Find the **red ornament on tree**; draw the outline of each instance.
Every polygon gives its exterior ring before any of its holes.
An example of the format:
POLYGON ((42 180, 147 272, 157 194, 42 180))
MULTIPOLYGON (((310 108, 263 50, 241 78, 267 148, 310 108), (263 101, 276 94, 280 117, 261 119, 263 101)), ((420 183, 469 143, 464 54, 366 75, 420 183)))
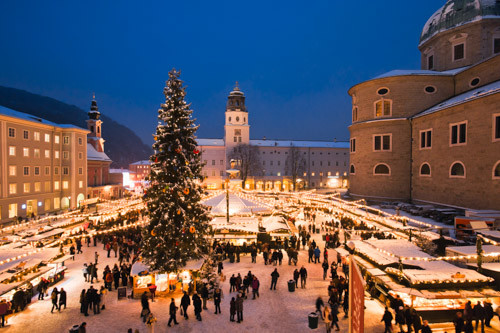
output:
POLYGON ((175 244, 177 247, 179 244, 179 242, 177 240, 175 244))
POLYGON ((158 157, 156 157, 155 160, 156 164, 158 161, 158 157))
POLYGON ((196 149, 192 152, 194 152, 194 154, 199 154, 199 150, 196 149))

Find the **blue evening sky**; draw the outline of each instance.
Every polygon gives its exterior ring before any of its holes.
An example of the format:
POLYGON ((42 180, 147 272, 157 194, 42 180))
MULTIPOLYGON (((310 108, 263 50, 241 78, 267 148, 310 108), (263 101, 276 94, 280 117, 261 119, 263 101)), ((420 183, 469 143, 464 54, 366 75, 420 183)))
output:
POLYGON ((420 56, 417 46, 421 30, 429 16, 444 4, 445 0, 426 0, 412 1, 390 0, 237 1, 27 1, 0 1, 0 85, 9 86, 52 97, 88 110, 93 91, 97 98, 100 111, 133 129, 145 142, 150 143, 156 122, 157 109, 164 99, 162 92, 168 71, 173 67, 182 70, 182 77, 188 87, 187 96, 200 126, 198 137, 222 137, 226 97, 238 80, 247 97, 252 138, 331 140, 348 140, 351 111, 351 103, 347 91, 352 85, 393 69, 420 69, 420 56))

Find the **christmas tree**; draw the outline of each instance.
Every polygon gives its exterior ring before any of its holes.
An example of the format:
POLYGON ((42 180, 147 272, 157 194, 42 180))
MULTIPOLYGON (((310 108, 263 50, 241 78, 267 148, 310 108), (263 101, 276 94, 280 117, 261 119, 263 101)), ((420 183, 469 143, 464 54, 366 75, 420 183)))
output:
POLYGON ((180 72, 173 69, 169 74, 169 78, 164 89, 165 102, 158 111, 158 121, 153 148, 155 152, 151 157, 151 173, 149 177, 151 185, 143 197, 147 204, 150 223, 144 230, 142 259, 151 269, 166 272, 173 272, 181 270, 188 260, 201 258, 209 249, 207 238, 210 229, 208 212, 205 206, 200 204, 202 189, 200 185, 202 166, 200 153, 194 136, 198 128, 193 122, 191 106, 184 101, 186 93, 182 82, 179 78, 180 72))

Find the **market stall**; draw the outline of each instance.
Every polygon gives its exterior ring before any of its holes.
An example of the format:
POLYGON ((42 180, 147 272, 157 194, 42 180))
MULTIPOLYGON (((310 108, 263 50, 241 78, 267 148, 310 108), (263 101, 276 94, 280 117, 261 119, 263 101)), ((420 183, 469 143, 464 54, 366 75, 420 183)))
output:
POLYGON ((196 284, 199 278, 199 274, 198 273, 203 264, 204 260, 202 259, 189 261, 188 262, 181 272, 163 272, 151 271, 149 266, 139 261, 133 264, 131 270, 131 275, 133 278, 133 296, 136 298, 140 297, 144 292, 149 292, 151 284, 156 286, 155 296, 162 296, 169 295, 186 291, 190 292, 196 289, 196 284))

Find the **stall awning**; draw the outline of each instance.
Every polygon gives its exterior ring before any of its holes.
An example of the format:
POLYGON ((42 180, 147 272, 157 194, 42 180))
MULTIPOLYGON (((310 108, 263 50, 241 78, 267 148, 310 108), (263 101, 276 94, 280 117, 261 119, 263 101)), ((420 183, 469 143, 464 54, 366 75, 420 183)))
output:
POLYGON ((56 228, 48 232, 23 239, 23 241, 28 242, 36 242, 41 240, 47 238, 64 233, 66 231, 65 230, 60 228, 56 228))

